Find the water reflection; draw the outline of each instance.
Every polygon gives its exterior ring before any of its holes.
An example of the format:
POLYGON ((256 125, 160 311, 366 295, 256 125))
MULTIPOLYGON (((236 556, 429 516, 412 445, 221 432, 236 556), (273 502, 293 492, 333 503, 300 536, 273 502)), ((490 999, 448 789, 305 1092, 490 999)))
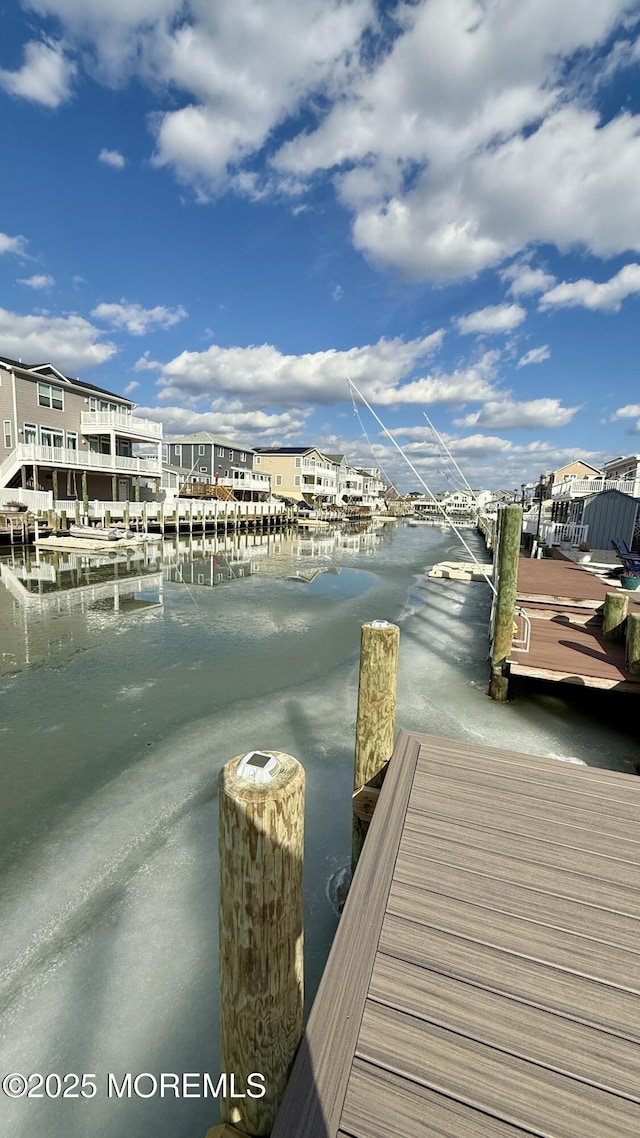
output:
POLYGON ((195 599, 199 590, 240 582, 260 573, 264 577, 281 578, 312 586, 311 592, 338 597, 354 597, 371 585, 367 574, 357 579, 358 571, 346 573, 330 564, 338 553, 367 554, 382 540, 382 527, 369 526, 353 533, 330 527, 308 535, 296 530, 272 534, 178 536, 122 550, 110 546, 97 553, 14 548, 0 555, 0 675, 9 675, 68 653, 89 645, 96 630, 123 619, 160 617, 165 603, 166 584, 184 586, 195 599), (336 576, 343 573, 341 582, 315 582, 320 575, 336 576))

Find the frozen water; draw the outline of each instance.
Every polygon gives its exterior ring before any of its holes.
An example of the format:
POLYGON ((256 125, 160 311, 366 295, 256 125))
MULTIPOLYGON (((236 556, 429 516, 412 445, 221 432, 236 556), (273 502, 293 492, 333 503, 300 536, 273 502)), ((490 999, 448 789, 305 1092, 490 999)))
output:
POLYGON ((484 584, 427 579, 426 572, 435 561, 466 558, 449 533, 392 525, 374 534, 243 540, 227 547, 207 540, 167 543, 147 563, 62 568, 38 590, 38 565, 8 558, 0 562, 0 632, 3 657, 0 799, 4 806, 0 853, 0 1025, 2 1073, 95 1072, 98 1092, 92 1100, 3 1100, 0 1127, 2 1137, 126 1138, 193 1138, 218 1120, 217 1104, 209 1099, 107 1099, 107 1073, 219 1072, 217 988, 217 775, 230 757, 252 749, 289 751, 301 760, 307 773, 306 866, 306 983, 312 999, 338 919, 327 894, 350 858, 350 805, 360 623, 387 618, 402 626, 397 724, 403 727, 630 771, 638 749, 625 697, 609 697, 576 691, 566 700, 540 687, 505 707, 487 699, 489 591, 484 584))

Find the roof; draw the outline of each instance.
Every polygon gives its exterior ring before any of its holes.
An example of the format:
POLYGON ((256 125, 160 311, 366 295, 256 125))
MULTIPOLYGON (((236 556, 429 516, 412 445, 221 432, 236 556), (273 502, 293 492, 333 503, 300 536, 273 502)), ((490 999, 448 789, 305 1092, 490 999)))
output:
POLYGON ((188 435, 169 437, 165 437, 165 442, 174 445, 207 444, 231 448, 245 452, 249 451, 253 453, 254 448, 239 442, 238 440, 232 440, 226 437, 216 435, 207 431, 200 431, 188 435))
POLYGON ((286 456, 295 455, 304 455, 313 451, 322 454, 318 447, 314 445, 308 446, 279 446, 255 447, 253 452, 263 455, 271 455, 275 456, 280 455, 286 456))
POLYGON ((75 387, 92 391, 115 398, 133 407, 135 403, 126 397, 80 379, 67 376, 50 363, 29 364, 0 355, 0 363, 23 372, 30 373, 35 377, 39 375, 44 376, 55 377, 70 384, 75 387))

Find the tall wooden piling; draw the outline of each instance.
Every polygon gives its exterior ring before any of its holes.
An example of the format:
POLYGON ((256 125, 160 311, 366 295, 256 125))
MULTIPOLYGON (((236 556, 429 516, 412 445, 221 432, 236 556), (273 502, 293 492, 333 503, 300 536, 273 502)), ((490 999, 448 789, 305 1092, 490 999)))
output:
POLYGON ((619 592, 606 593, 602 619, 602 628, 603 638, 608 641, 625 641, 625 629, 628 610, 629 598, 627 594, 619 592))
POLYGON ((88 487, 87 476, 87 472, 83 470, 81 478, 82 490, 83 508, 83 512, 86 516, 89 510, 88 487))
POLYGON ((499 511, 495 555, 497 559, 497 592, 494 600, 489 695, 495 700, 502 701, 507 700, 508 682, 505 672, 506 661, 511 653, 517 590, 518 567, 522 526, 522 509, 518 506, 508 506, 499 511))
POLYGON ((640 613, 632 613, 628 615, 626 625, 626 640, 625 653, 627 670, 633 675, 640 675, 640 613))
POLYGON ((352 871, 357 866, 369 825, 358 805, 358 795, 362 799, 364 789, 376 791, 382 784, 386 765, 392 754, 394 742, 398 657, 399 651, 399 627, 385 620, 376 620, 362 624, 354 768, 354 802, 352 836, 352 871))
POLYGON ((219 826, 220 892, 219 911, 221 1035, 221 1071, 235 1073, 236 1093, 246 1090, 239 1085, 254 1071, 264 1076, 265 1097, 223 1097, 221 1104, 221 1122, 231 1124, 244 1134, 266 1136, 271 1132, 303 1029, 303 850, 304 772, 300 763, 290 755, 275 751, 237 756, 225 765, 219 778, 219 826))

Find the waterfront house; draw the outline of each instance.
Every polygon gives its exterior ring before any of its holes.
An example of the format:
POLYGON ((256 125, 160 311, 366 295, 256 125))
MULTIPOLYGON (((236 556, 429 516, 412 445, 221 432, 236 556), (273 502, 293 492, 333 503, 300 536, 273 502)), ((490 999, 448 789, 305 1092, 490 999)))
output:
POLYGON ((61 499, 115 501, 129 501, 140 497, 140 481, 150 481, 158 491, 162 467, 162 424, 134 416, 135 404, 130 400, 76 378, 66 376, 50 363, 27 364, 0 356, 0 421, 2 425, 0 444, 0 492, 14 490, 46 493, 55 501, 61 499), (150 456, 141 456, 135 451, 151 445, 156 452, 150 456))
POLYGON ((311 505, 335 504, 337 491, 337 478, 335 463, 315 447, 273 446, 275 447, 257 447, 254 451, 254 467, 271 475, 272 492, 277 496, 307 501, 311 505))
POLYGON ((231 488, 237 500, 265 500, 270 496, 271 486, 268 473, 254 469, 254 452, 252 448, 222 436, 215 435, 207 430, 173 438, 164 444, 166 466, 182 473, 180 485, 185 486, 192 483, 216 484, 231 488))
POLYGON ((327 454, 326 458, 334 464, 336 472, 336 501, 338 505, 361 504, 363 498, 364 474, 349 464, 344 454, 327 454))

